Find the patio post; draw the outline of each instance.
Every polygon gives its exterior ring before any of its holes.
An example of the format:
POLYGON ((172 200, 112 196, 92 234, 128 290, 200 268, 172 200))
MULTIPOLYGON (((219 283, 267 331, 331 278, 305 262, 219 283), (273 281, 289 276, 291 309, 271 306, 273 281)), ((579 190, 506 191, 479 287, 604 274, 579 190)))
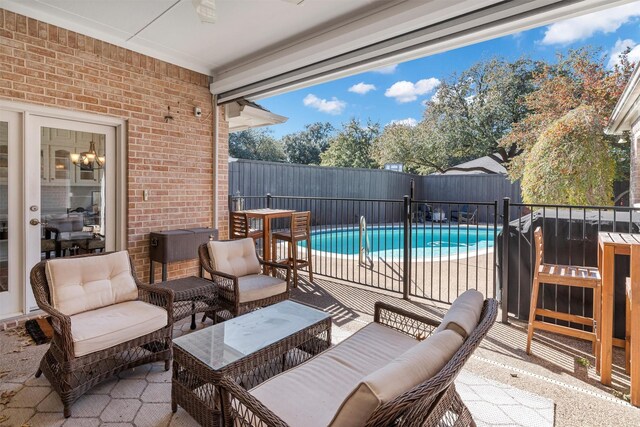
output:
POLYGON ((411 196, 405 195, 403 198, 404 202, 403 209, 404 241, 403 250, 403 297, 405 300, 409 300, 409 291, 411 275, 411 207, 412 201, 411 196))
POLYGON ((502 323, 508 324, 508 290, 509 268, 509 233, 510 211, 510 198, 506 197, 503 200, 503 207, 502 212, 503 216, 502 231, 502 251, 501 270, 500 293, 501 309, 502 313, 501 318, 502 323))

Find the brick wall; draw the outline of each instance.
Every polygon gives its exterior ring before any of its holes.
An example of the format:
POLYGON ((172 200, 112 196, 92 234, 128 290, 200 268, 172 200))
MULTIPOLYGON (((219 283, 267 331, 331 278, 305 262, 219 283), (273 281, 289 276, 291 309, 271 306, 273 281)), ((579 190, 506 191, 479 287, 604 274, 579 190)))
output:
MULTIPOLYGON (((213 224, 214 161, 211 95, 208 88, 208 76, 183 68, 55 26, 0 9, 0 98, 118 117, 127 120, 128 178, 128 246, 140 278, 148 280, 148 232, 167 229, 209 226, 213 224), (168 105, 175 120, 165 123, 164 118, 168 105), (196 118, 192 112, 195 105, 202 109, 202 118, 196 118), (142 201, 144 189, 150 190, 149 201, 142 201)), ((218 145, 220 224, 227 224, 227 184, 228 126, 220 108, 220 129, 218 145)), ((169 269, 170 278, 196 273, 197 261, 172 264, 169 269)), ((226 236, 226 228, 220 227, 221 237, 226 236)))

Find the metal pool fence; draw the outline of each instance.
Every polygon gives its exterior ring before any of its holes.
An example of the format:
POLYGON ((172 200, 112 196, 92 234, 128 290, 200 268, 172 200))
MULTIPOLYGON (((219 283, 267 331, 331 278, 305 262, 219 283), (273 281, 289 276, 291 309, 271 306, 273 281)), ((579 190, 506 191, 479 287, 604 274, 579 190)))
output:
MULTIPOLYGON (((502 321, 507 322, 510 315, 524 320, 528 319, 535 254, 532 250, 534 229, 540 226, 543 231, 546 263, 597 267, 598 232, 640 232, 640 208, 614 206, 579 206, 512 203, 507 197, 501 202, 461 202, 414 200, 409 196, 395 200, 273 196, 255 197, 230 197, 231 210, 269 207, 312 212, 312 224, 314 273, 376 289, 397 293, 405 298, 418 297, 449 303, 467 289, 477 289, 486 296, 500 298, 502 308, 502 321), (369 251, 360 256, 360 227, 362 217, 366 226, 364 243, 369 251)), ((592 316, 592 291, 544 284, 537 306, 584 316, 592 316)), ((629 273, 629 257, 616 257, 615 274, 615 313, 624 313, 624 282, 629 273)), ((624 336, 624 315, 618 315, 613 330, 616 336, 624 336)), ((288 227, 288 220, 277 220, 275 229, 288 227)), ((278 255, 284 258, 285 252, 282 246, 278 255)))
MULTIPOLYGON (((450 303, 461 293, 468 289, 477 289, 488 297, 497 296, 495 274, 496 256, 493 248, 498 230, 497 202, 481 203, 415 200, 408 196, 398 200, 279 196, 267 196, 247 197, 232 196, 229 200, 230 210, 269 208, 312 212, 312 250, 314 274, 354 283, 374 289, 396 293, 408 298, 412 296, 450 303)), ((277 219, 271 227, 275 230, 288 228, 288 219, 277 219)), ((278 245, 278 258, 286 257, 286 247, 278 245)))

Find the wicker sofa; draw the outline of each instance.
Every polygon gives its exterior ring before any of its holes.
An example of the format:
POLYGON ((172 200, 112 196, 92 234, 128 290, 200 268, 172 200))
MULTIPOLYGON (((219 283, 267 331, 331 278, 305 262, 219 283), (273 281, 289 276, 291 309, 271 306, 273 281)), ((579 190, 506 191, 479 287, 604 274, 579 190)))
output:
POLYGON ((111 253, 54 259, 40 262, 33 267, 30 277, 32 287, 38 306, 51 317, 54 334, 49 349, 42 358, 36 377, 44 374, 60 397, 64 407, 64 417, 70 417, 72 403, 88 390, 119 372, 139 365, 157 361, 164 361, 166 371, 170 366, 172 355, 173 291, 142 284, 137 279, 127 251, 111 253))
POLYGON ((467 291, 456 300, 441 323, 383 303, 376 303, 374 321, 344 341, 301 365, 280 374, 249 390, 245 389, 232 378, 225 378, 222 383, 230 402, 236 426, 301 426, 308 427, 325 426, 340 427, 401 425, 406 426, 461 426, 474 425, 471 415, 455 389, 454 380, 475 349, 486 335, 497 315, 497 300, 485 299, 478 291, 467 291))

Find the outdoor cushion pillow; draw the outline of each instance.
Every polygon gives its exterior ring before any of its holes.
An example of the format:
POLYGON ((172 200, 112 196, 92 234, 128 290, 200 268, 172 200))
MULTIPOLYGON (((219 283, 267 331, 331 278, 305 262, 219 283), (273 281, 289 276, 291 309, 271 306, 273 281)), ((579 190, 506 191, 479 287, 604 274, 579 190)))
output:
POLYGON ((467 290, 455 300, 445 315, 441 323, 435 332, 443 331, 447 329, 460 330, 460 328, 465 331, 467 336, 472 332, 479 322, 484 301, 483 295, 476 290, 467 290), (455 323, 455 327, 451 327, 449 323, 455 323))
POLYGON ((379 406, 392 400, 403 393, 431 378, 439 372, 453 356, 463 343, 463 339, 457 332, 446 330, 435 334, 411 348, 388 363, 383 367, 365 376, 342 404, 336 413, 330 425, 332 427, 349 427, 364 426, 367 420, 379 406))
POLYGON ((253 239, 249 238, 227 241, 210 241, 208 244, 208 250, 212 269, 224 273, 234 276, 239 277, 251 274, 261 274, 261 267, 257 258, 253 239))
POLYGON ((416 340, 392 328, 375 323, 370 323, 348 338, 315 357, 264 382, 249 391, 250 393, 290 426, 319 427, 327 427, 336 411, 349 394, 361 381, 366 375, 379 369, 410 348, 418 344, 416 340))
POLYGON ((168 314, 165 309, 142 301, 129 301, 70 316, 72 336, 74 347, 74 355, 78 357, 98 351, 106 349, 156 331, 166 326, 168 322, 168 314))
POLYGON ((244 276, 238 278, 239 298, 239 302, 242 303, 268 298, 286 292, 287 286, 287 282, 279 278, 261 274, 252 274, 244 276))
POLYGON ((138 287, 132 274, 128 251, 121 251, 110 254, 77 258, 61 258, 47 261, 45 271, 51 297, 52 306, 64 314, 71 315, 123 302, 134 300, 138 299, 138 287))

